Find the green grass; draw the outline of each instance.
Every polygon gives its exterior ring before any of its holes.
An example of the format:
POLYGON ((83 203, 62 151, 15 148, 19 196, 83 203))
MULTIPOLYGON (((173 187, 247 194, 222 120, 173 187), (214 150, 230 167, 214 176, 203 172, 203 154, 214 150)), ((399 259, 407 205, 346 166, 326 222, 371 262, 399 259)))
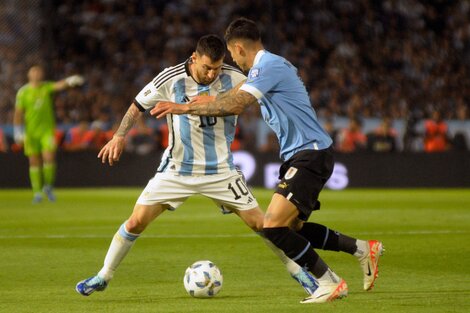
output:
MULTIPOLYGON (((324 191, 321 196, 322 210, 314 213, 310 219, 359 238, 375 238, 384 241, 386 252, 380 263, 380 276, 373 291, 362 292, 362 273, 355 258, 343 253, 319 252, 328 264, 348 282, 350 294, 343 300, 321 305, 299 305, 305 293, 288 275, 281 264, 256 236, 235 215, 223 216, 211 201, 200 197, 192 198, 175 212, 167 212, 155 221, 138 241, 119 269, 107 290, 87 297, 80 296, 73 290, 76 282, 93 274, 100 269, 111 238, 119 226, 129 215, 140 189, 59 189, 57 203, 30 204, 30 190, 0 190, 0 312, 251 312, 375 312, 470 312, 470 190, 370 190, 324 191), (182 280, 186 266, 199 259, 210 259, 220 267, 224 275, 224 285, 220 294, 212 299, 193 299, 186 294, 182 280)), ((264 209, 269 202, 271 191, 258 189, 253 191, 264 209)))

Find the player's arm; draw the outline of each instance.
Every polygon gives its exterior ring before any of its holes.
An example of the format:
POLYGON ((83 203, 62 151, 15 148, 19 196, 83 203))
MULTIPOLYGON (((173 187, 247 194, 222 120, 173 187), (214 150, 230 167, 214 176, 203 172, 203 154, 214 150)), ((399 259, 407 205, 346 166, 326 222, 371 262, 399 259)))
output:
POLYGON ((124 140, 126 135, 130 130, 142 114, 136 104, 132 103, 124 116, 118 129, 114 134, 113 138, 99 151, 98 157, 102 160, 102 164, 107 162, 111 166, 118 161, 123 151, 125 144, 124 140))
POLYGON ((24 138, 23 122, 24 120, 24 110, 21 108, 17 106, 15 108, 13 120, 14 130, 14 139, 17 144, 21 144, 23 142, 24 138))
POLYGON ((80 75, 73 75, 61 80, 54 82, 53 86, 53 90, 56 91, 60 91, 69 88, 83 85, 84 81, 84 78, 80 75))
POLYGON ((216 96, 197 96, 193 97, 189 103, 192 104, 211 102, 215 100, 220 100, 229 97, 235 96, 240 87, 244 84, 246 80, 244 79, 238 84, 233 88, 225 92, 221 93, 220 93, 216 96))
POLYGON ((161 118, 168 114, 191 114, 205 116, 223 116, 238 115, 243 112, 245 108, 257 102, 256 97, 249 93, 242 90, 240 90, 232 97, 227 96, 212 102, 207 102, 188 104, 178 104, 171 102, 158 102, 150 112, 154 116, 161 118))

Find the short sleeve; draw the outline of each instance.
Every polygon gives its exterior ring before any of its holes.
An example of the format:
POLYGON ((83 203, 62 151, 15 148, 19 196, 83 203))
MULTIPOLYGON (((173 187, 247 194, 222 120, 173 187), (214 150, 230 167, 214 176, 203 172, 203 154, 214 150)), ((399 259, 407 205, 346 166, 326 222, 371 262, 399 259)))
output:
POLYGON ((24 109, 24 89, 22 88, 17 92, 16 97, 15 107, 20 109, 24 109))
POLYGON ((54 91, 55 82, 50 81, 46 81, 48 82, 45 82, 45 87, 50 94, 54 93, 55 89, 54 91))
POLYGON ((141 90, 135 98, 134 102, 140 111, 144 111, 150 108, 154 107, 157 102, 169 99, 164 95, 164 91, 165 85, 160 86, 157 90, 153 82, 150 82, 141 90))
POLYGON ((277 85, 279 81, 282 76, 282 72, 273 66, 254 66, 249 72, 248 77, 245 83, 241 86, 240 90, 243 90, 253 95, 258 99, 262 98, 266 94, 270 91, 277 85))

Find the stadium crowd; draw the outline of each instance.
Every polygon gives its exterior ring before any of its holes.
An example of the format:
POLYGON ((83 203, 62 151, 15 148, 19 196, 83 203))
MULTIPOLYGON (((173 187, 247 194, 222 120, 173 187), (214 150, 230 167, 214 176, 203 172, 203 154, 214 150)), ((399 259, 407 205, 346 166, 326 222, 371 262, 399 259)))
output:
MULTIPOLYGON (((466 149, 470 143, 465 132, 458 133, 459 141, 448 135, 446 120, 459 120, 468 126, 470 99, 470 3, 466 1, 420 1, 416 0, 354 1, 301 0, 297 1, 270 0, 206 1, 176 0, 172 1, 56 0, 45 12, 42 23, 42 37, 46 38, 39 48, 19 57, 17 44, 11 44, 15 39, 7 34, 28 33, 18 21, 0 22, 0 125, 11 124, 16 92, 25 81, 28 67, 41 60, 45 64, 51 79, 58 79, 78 72, 86 78, 85 86, 57 94, 55 102, 59 141, 65 150, 97 149, 104 144, 138 91, 164 68, 184 61, 191 53, 197 39, 208 32, 222 35, 227 23, 235 16, 245 16, 260 22, 268 49, 284 56, 297 66, 309 92, 317 113, 336 141, 336 148, 343 152, 362 150, 382 151, 413 150, 410 140, 420 138, 423 142, 414 150, 440 151, 455 147, 466 149), (363 119, 380 119, 380 125, 366 132, 361 129, 363 119), (397 119, 403 121, 403 132, 398 133, 392 126, 397 119), (347 117, 349 122, 338 129, 336 117, 347 117), (404 144, 397 145, 397 139, 404 144)), ((276 139, 261 120, 257 108, 253 107, 241 116, 235 148, 257 149, 261 151, 277 151, 276 139)), ((166 146, 166 123, 149 118, 136 126, 128 148, 143 153, 166 146)), ((7 131, 0 133, 0 149, 6 150, 13 144, 7 131)))

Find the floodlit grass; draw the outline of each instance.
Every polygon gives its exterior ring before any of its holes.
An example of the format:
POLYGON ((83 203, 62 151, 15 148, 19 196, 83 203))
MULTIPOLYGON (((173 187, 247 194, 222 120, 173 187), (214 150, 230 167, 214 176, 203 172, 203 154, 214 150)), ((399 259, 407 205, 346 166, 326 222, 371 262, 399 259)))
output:
MULTIPOLYGON (((74 289, 76 282, 94 274, 100 269, 111 238, 123 221, 129 216, 140 189, 58 189, 58 202, 31 206, 30 190, 0 190, 0 312, 245 312, 336 312, 470 312, 470 190, 436 190, 432 189, 404 190, 370 190, 324 191, 321 197, 322 209, 312 215, 311 220, 363 239, 381 239, 387 251, 381 261, 379 278, 373 291, 365 293, 362 289, 362 273, 355 258, 343 253, 319 251, 324 260, 348 282, 350 293, 346 299, 323 305, 302 305, 298 302, 305 296, 304 292, 288 275, 281 264, 259 239, 234 215, 223 216, 211 201, 201 197, 192 198, 175 212, 166 212, 148 228, 122 264, 107 290, 87 297, 80 296, 74 289), (220 294, 212 299, 193 299, 186 294, 183 285, 183 275, 187 266, 199 259, 210 259, 220 267, 224 275, 224 285, 220 294)), ((272 191, 255 188, 254 192, 263 208, 269 203, 272 191)))

